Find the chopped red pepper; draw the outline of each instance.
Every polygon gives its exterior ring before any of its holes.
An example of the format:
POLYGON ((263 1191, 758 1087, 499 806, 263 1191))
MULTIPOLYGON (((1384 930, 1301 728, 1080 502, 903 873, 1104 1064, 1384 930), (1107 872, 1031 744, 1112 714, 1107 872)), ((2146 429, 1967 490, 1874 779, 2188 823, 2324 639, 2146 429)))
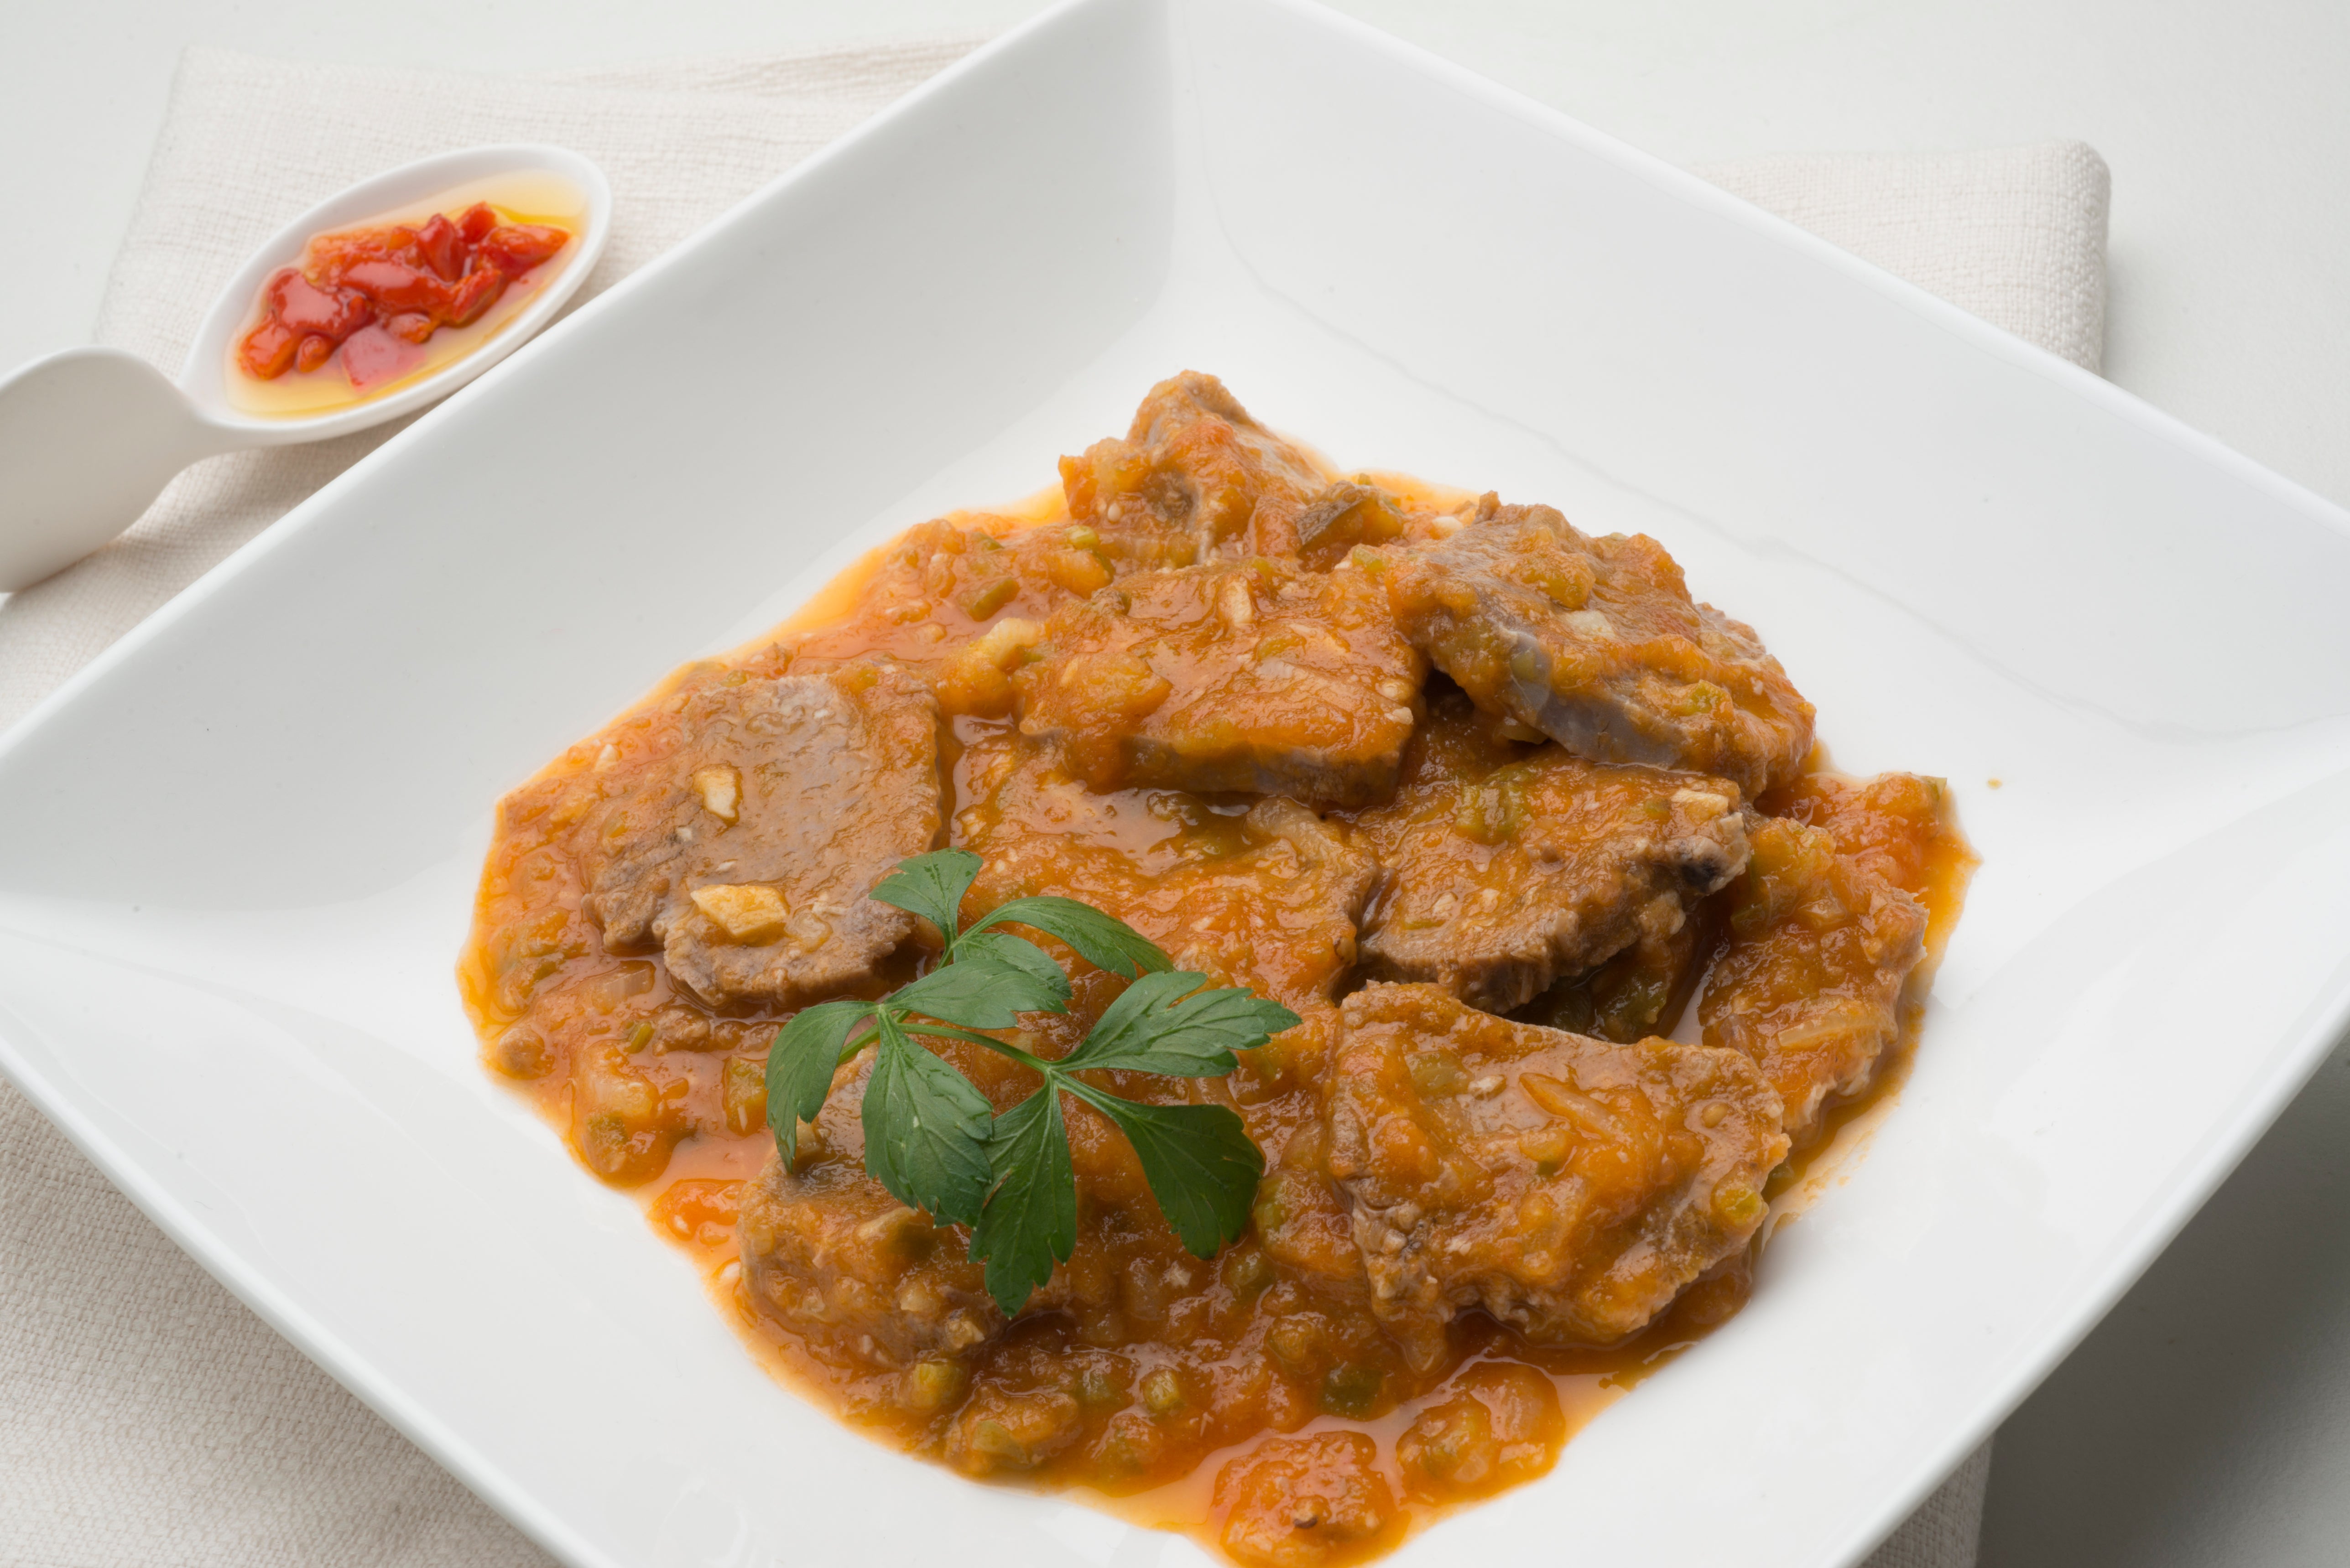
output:
POLYGON ((508 276, 519 276, 553 256, 570 237, 567 230, 546 225, 503 224, 491 231, 478 244, 477 254, 508 276))
POLYGON ((453 290, 446 319, 447 324, 460 327, 471 325, 503 294, 508 280, 504 273, 493 267, 484 267, 467 275, 453 290))
POLYGON ((241 360, 249 371, 262 379, 274 379, 296 363, 301 344, 312 336, 328 343, 324 355, 312 351, 320 364, 335 345, 373 319, 373 310, 363 295, 338 287, 321 288, 290 266, 274 274, 264 289, 268 315, 241 345, 241 360))
POLYGON ((383 323, 387 330, 404 340, 420 345, 427 341, 439 324, 430 313, 418 312, 404 312, 388 317, 383 323))
POLYGON ((396 261, 376 260, 358 263, 344 275, 345 285, 364 296, 382 314, 420 311, 439 318, 450 302, 451 286, 432 275, 396 261))
MULTIPOLYGON (((512 282, 554 257, 573 236, 558 225, 508 223, 488 203, 477 203, 454 219, 437 213, 421 225, 389 224, 351 229, 314 236, 299 267, 280 269, 264 288, 263 318, 239 344, 239 363, 257 379, 274 379, 290 369, 306 373, 321 369, 353 335, 380 322, 387 337, 420 347, 442 327, 466 327, 479 320, 512 282)), ((372 347, 364 380, 380 384, 395 358, 386 347, 372 347)), ((363 375, 346 355, 347 369, 357 386, 363 375)))
POLYGON ((274 312, 287 327, 298 332, 316 333, 338 340, 364 325, 369 317, 365 300, 344 289, 320 289, 292 269, 286 269, 276 277, 269 292, 274 312))
POLYGON ((260 379, 274 379, 294 365, 303 336, 273 317, 265 319, 244 338, 240 347, 240 361, 246 372, 260 379))
POLYGON ((390 260, 411 265, 422 265, 424 260, 416 232, 402 225, 387 225, 341 231, 314 237, 307 246, 302 265, 305 275, 322 286, 340 284, 351 267, 368 261, 390 260))
POLYGON ((431 270, 444 281, 454 283, 464 275, 466 261, 466 245, 461 232, 445 215, 436 214, 417 232, 419 248, 431 270))

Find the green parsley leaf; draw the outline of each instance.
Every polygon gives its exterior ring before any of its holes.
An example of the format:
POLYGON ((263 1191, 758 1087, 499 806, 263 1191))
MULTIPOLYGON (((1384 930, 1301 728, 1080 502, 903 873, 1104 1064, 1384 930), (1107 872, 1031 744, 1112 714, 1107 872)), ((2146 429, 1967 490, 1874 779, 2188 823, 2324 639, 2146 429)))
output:
POLYGON ((875 1014, 880 1043, 862 1105, 866 1169, 900 1201, 946 1221, 971 1225, 979 1220, 991 1179, 987 1152, 993 1107, 960 1072, 906 1035, 887 1003, 875 1014))
POLYGON ((1076 1193, 1069 1148, 1055 1085, 1050 1082, 996 1119, 987 1149, 995 1183, 972 1237, 970 1258, 986 1262, 985 1284, 1007 1317, 1016 1314, 1032 1293, 1048 1281, 1055 1264, 1071 1257, 1076 1243, 1076 1193))
POLYGON ((870 890, 868 897, 928 919, 941 932, 948 956, 953 953, 960 924, 960 907, 963 895, 984 865, 980 856, 967 850, 949 847, 906 859, 870 890))
POLYGON ((1235 1069, 1234 1052, 1263 1045, 1270 1034, 1298 1025, 1299 1017, 1286 1008, 1240 988, 1201 990, 1207 977, 1188 971, 1165 971, 1141 977, 1113 1002, 1084 1039, 1059 1064, 1068 1070, 1107 1068, 1183 1076, 1222 1076, 1235 1069))
POLYGON ((1074 899, 1056 896, 1040 896, 1015 899, 998 907, 970 927, 972 933, 1003 923, 1024 924, 1063 940, 1091 964, 1129 980, 1143 972, 1170 970, 1172 962, 1161 950, 1121 920, 1074 899))
POLYGON ((796 1129, 801 1121, 813 1121, 827 1097, 835 1073, 853 1031, 875 1013, 875 1004, 863 1001, 836 1000, 801 1010, 779 1030, 771 1047, 765 1067, 768 1120, 786 1165, 795 1158, 796 1129))
POLYGON ((991 932, 980 936, 998 940, 977 947, 971 938, 958 945, 953 961, 934 970, 890 994, 886 1004, 896 1012, 919 1014, 976 1029, 1012 1027, 1020 1012, 1060 1012, 1071 994, 1066 976, 1035 945, 991 932), (1035 957, 1033 964, 1013 946, 1014 941, 1035 957))
POLYGON ((1073 1075, 1097 1067, 1188 1078, 1231 1073, 1235 1054, 1298 1023, 1290 1010, 1238 988, 1205 989, 1204 975, 1175 971, 1165 952, 1121 920, 1071 898, 1045 895, 1012 900, 960 930, 960 903, 983 866, 968 850, 942 850, 904 860, 870 895, 931 922, 944 940, 940 964, 879 1002, 842 1000, 804 1010, 779 1031, 767 1060, 770 1118, 783 1158, 794 1158, 798 1124, 820 1113, 838 1064, 870 1040, 878 1043, 862 1106, 866 1169, 901 1202, 972 1230, 970 1257, 984 1262, 987 1288, 1008 1315, 1016 1313, 1075 1249, 1076 1200, 1073 1163, 1058 1095, 1072 1093, 1109 1116, 1132 1144, 1162 1213, 1188 1250, 1205 1259, 1245 1229, 1264 1161, 1239 1116, 1224 1106, 1144 1104, 1118 1097, 1073 1075), (1066 1012, 1073 989, 1060 965, 1033 941, 996 927, 1021 925, 1065 942, 1089 963, 1132 981, 1068 1057, 1052 1061, 977 1031, 1011 1028, 1022 1013, 1066 1012), (1001 1117, 969 1080, 915 1036, 952 1033, 993 1049, 1041 1075, 1044 1085, 1001 1117))
POLYGON ((1059 999, 1056 1005, 1028 1010, 1058 1012, 1065 1011, 1070 990, 1069 982, 1060 965, 1033 942, 1005 931, 974 929, 961 936, 956 950, 958 962, 983 955, 991 960, 1024 971, 1059 999))
POLYGON ((1226 1106, 1203 1105, 1151 1106, 1126 1100, 1073 1079, 1065 1086, 1115 1121, 1134 1148, 1162 1213, 1189 1252, 1206 1260, 1246 1230, 1265 1160, 1237 1114, 1226 1106))

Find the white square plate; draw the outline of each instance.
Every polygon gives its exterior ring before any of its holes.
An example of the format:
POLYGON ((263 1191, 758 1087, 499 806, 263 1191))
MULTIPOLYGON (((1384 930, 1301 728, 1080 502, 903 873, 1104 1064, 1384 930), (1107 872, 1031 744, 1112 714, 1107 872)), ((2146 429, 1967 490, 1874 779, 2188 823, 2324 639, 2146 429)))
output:
POLYGON ((0 1064, 153 1217, 250 1304, 551 1550, 577 1565, 903 1562, 948 1549, 972 1565, 1197 1562, 1199 1549, 1053 1500, 980 1487, 856 1439, 755 1370, 681 1262, 481 1069, 451 978, 495 798, 681 660, 757 631, 858 550, 940 509, 1026 493, 1179 366, 1218 371, 1258 413, 1335 456, 1557 504, 1588 530, 1648 530, 1676 552, 1697 592, 1755 623, 1811 698, 1844 766, 1947 774, 1984 864, 1942 971, 1918 1065, 1864 1162, 1774 1242, 1750 1309, 1594 1423, 1548 1479, 1438 1526, 1396 1562, 1577 1560, 1829 1568, 1856 1560, 2052 1366, 2168 1239, 2309 1072, 2344 1015, 2350 867, 2350 519, 2126 396, 1672 170, 1385 38, 1287 0, 1083 0, 967 61, 459 393, 114 648, 9 737, 0 756, 0 1064))

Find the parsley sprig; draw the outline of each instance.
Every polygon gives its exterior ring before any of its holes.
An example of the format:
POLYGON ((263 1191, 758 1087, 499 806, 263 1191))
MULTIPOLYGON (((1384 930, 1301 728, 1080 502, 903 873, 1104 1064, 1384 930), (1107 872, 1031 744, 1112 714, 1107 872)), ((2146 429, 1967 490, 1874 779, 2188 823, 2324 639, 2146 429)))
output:
POLYGON ((904 860, 870 895, 931 922, 944 941, 939 964, 879 1001, 835 1000, 801 1011, 779 1032, 766 1066, 769 1121, 786 1163, 795 1157, 798 1126, 821 1111, 837 1069, 869 1045, 877 1051, 861 1107, 867 1170, 902 1203, 972 1230, 971 1259, 984 1262, 987 1290, 1011 1316, 1075 1250, 1076 1193, 1060 1096, 1066 1093, 1107 1116, 1130 1141, 1162 1213, 1188 1251, 1205 1260, 1245 1229, 1264 1159, 1237 1115, 1222 1105, 1147 1105, 1115 1096, 1075 1075, 1106 1069, 1181 1077, 1223 1076, 1236 1067, 1235 1054, 1300 1022, 1292 1011, 1240 988, 1206 989, 1207 976, 1174 970, 1165 952, 1121 921, 1076 899, 1047 896, 1014 899, 962 927, 960 902, 983 863, 972 852, 948 848, 904 860), (1068 1054, 1049 1060, 979 1031, 1012 1029, 1021 1012, 1065 1013, 1072 991, 1061 966, 1033 942, 1003 928, 1017 925, 1059 939, 1089 963, 1133 981, 1068 1054), (969 1079, 920 1043, 920 1036, 969 1040, 1035 1071, 1044 1080, 1036 1092, 999 1116, 969 1079))

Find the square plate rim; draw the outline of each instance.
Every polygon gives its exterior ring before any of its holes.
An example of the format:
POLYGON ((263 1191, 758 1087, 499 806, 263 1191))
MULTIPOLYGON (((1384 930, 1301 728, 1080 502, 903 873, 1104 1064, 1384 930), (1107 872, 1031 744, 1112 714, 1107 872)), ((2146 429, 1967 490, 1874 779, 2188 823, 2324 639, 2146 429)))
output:
MULTIPOLYGON (((2102 410, 2195 455, 2350 537, 2350 505, 2340 504, 2119 385, 2001 327, 1907 279, 1661 157, 1426 48, 1314 0, 1225 0, 1282 11, 1330 29, 1559 140, 1573 142, 1675 196, 1823 264, 1983 350, 2040 375, 2102 410)), ((1072 13, 1120 7, 1158 10, 1172 17, 1199 0, 1055 0, 1048 7, 978 47, 712 218, 704 226, 550 324, 473 380, 453 391, 214 564, 0 730, 0 760, 73 697, 268 553, 307 530, 322 502, 338 495, 355 475, 365 475, 508 377, 523 352, 558 340, 724 235, 751 213, 819 174, 927 101, 1072 13)))

